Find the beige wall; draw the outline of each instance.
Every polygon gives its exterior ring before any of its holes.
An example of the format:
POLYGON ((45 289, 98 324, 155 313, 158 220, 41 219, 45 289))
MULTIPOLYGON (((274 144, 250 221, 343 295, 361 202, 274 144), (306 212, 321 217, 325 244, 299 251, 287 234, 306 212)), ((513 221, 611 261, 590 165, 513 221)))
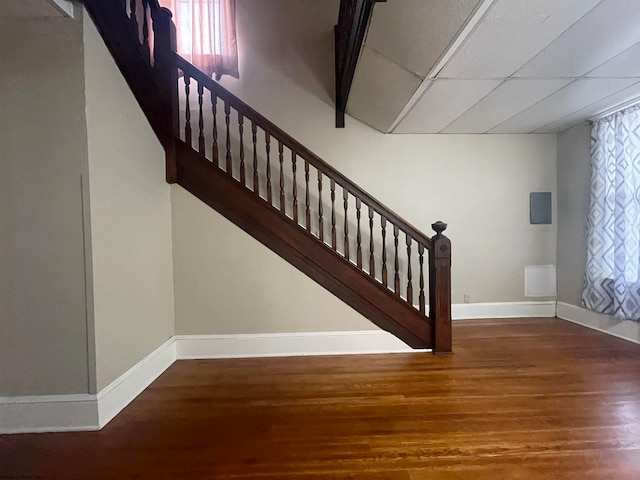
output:
POLYGON ((590 126, 585 123, 558 134, 558 158, 557 162, 558 180, 558 240, 557 253, 558 301, 580 306, 587 252, 587 220, 589 207, 591 171, 590 154, 590 126))
MULTIPOLYGON (((503 302, 527 300, 524 296, 524 266, 529 265, 555 264, 556 226, 529 226, 528 201, 530 191, 556 191, 556 139, 554 135, 459 136, 384 135, 349 117, 346 129, 335 129, 331 93, 333 80, 331 30, 336 13, 332 2, 314 2, 237 0, 241 80, 225 78, 223 83, 240 97, 419 228, 429 234, 431 222, 441 219, 451 224, 448 233, 453 243, 453 302, 462 303, 464 293, 469 294, 472 302, 503 302), (273 29, 274 23, 288 28, 273 29)), ((258 316, 225 290, 211 288, 207 298, 194 299, 191 289, 200 290, 208 284, 254 285, 254 275, 258 286, 271 281, 289 283, 301 288, 281 293, 290 297, 317 295, 299 282, 290 281, 286 273, 275 275, 264 269, 250 269, 250 265, 242 266, 245 254, 260 264, 255 252, 248 254, 246 243, 217 240, 216 234, 222 222, 207 208, 194 208, 191 200, 174 190, 173 203, 177 333, 206 333, 224 331, 292 331, 298 319, 282 320, 289 312, 283 309, 265 316, 258 316), (189 237, 181 228, 191 229, 189 237)), ((274 291, 269 298, 261 288, 244 288, 243 302, 263 306, 282 303, 274 291)), ((307 320, 299 328, 305 330, 329 330, 338 328, 321 320, 307 320)), ((359 329, 361 322, 337 322, 346 329, 359 329)), ((350 308, 339 315, 350 319, 350 308)))
POLYGON ((176 334, 206 334, 261 333, 352 330, 366 330, 376 328, 359 314, 271 251, 179 186, 174 186, 172 190, 173 211, 176 312, 176 334))
POLYGON ((48 21, 0 20, 0 396, 85 393, 89 391, 86 318, 81 177, 87 171, 87 141, 84 117, 84 84, 82 38, 82 17, 77 20, 57 19, 48 21))
POLYGON ((94 318, 95 324, 95 358, 98 390, 103 388, 150 353, 174 334, 173 317, 174 313, 170 190, 164 179, 164 152, 90 19, 86 15, 84 35, 86 74, 86 105, 89 158, 94 318))

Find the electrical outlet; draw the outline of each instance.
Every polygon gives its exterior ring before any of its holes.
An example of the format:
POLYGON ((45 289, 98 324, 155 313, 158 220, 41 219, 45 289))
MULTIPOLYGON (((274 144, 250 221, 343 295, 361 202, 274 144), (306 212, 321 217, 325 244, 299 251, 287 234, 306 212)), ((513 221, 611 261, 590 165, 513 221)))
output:
POLYGON ((469 303, 471 302, 470 295, 468 294, 464 294, 464 295, 463 299, 464 303, 469 303))

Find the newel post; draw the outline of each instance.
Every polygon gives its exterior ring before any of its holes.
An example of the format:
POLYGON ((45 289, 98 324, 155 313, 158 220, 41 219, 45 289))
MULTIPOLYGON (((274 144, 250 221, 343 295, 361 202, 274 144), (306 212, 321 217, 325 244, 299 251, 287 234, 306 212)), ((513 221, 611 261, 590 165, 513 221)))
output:
POLYGON ((432 321, 432 342, 434 354, 445 354, 452 353, 451 295, 451 242, 442 232, 447 228, 447 224, 439 221, 431 225, 436 234, 432 239, 433 247, 429 255, 429 303, 430 311, 429 316, 432 321))
POLYGON ((160 87, 164 105, 163 111, 166 119, 165 123, 164 144, 166 155, 166 182, 171 183, 177 182, 176 147, 175 140, 178 134, 179 128, 178 81, 178 71, 175 60, 177 48, 176 26, 172 20, 172 12, 165 7, 154 11, 153 18, 154 42, 154 71, 160 87))

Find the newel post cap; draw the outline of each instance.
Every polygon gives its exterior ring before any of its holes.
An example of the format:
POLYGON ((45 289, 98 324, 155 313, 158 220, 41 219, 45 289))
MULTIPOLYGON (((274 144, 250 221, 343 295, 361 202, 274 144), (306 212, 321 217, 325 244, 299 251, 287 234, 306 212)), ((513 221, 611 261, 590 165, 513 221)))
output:
POLYGON ((448 266, 450 266, 451 258, 451 244, 449 238, 441 233, 446 229, 448 225, 440 220, 432 224, 432 228, 437 234, 432 238, 434 250, 434 258, 438 261, 445 261, 448 266))
POLYGON ((445 223, 441 221, 437 221, 431 225, 432 229, 436 232, 436 236, 441 236, 443 231, 445 231, 448 225, 445 223))

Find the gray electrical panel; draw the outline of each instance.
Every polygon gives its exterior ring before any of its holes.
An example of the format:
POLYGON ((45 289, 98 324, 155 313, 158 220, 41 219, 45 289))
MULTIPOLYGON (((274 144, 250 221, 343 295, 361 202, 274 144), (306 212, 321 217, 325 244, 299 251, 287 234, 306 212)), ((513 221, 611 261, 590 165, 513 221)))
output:
POLYGON ((551 192, 530 192, 530 224, 552 224, 552 201, 551 192))

